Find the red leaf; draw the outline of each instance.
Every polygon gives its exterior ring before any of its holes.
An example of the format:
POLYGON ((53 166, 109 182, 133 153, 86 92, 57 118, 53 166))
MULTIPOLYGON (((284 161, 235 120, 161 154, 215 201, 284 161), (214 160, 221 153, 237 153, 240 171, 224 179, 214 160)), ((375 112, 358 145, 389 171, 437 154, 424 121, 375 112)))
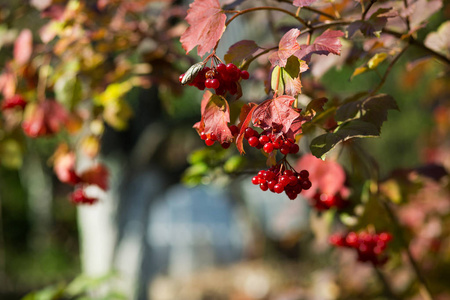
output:
POLYGON ((294 0, 293 5, 299 7, 309 6, 310 5, 316 1, 318 0, 294 0))
POLYGON ((108 170, 104 165, 100 164, 97 164, 92 167, 86 170, 80 175, 81 181, 81 182, 85 183, 99 186, 101 189, 106 190, 108 189, 108 180, 109 174, 108 170))
POLYGON ((289 129, 285 134, 286 138, 290 138, 295 139, 295 136, 302 133, 302 124, 308 121, 307 119, 306 119, 301 115, 293 121, 289 129))
POLYGON ((245 152, 243 148, 243 142, 245 129, 249 127, 248 126, 252 118, 252 114, 255 109, 258 105, 254 103, 248 103, 241 108, 240 117, 239 115, 240 123, 239 125, 240 131, 236 139, 236 146, 240 153, 244 155, 245 152))
POLYGON ((297 162, 296 167, 297 172, 303 169, 308 170, 311 183, 313 184, 311 189, 302 191, 302 194, 306 197, 312 198, 317 192, 333 195, 344 190, 345 189, 344 184, 346 176, 342 167, 338 162, 327 160, 328 161, 323 161, 310 154, 306 154, 297 162))
POLYGON ((228 103, 223 97, 216 95, 212 95, 209 100, 205 108, 204 112, 202 116, 202 121, 204 124, 204 130, 208 135, 213 133, 217 136, 217 140, 221 143, 229 142, 232 140, 233 136, 228 126, 230 119, 229 108, 228 103))
POLYGON ((217 42, 221 37, 225 29, 226 16, 221 8, 218 0, 196 0, 190 4, 190 8, 186 17, 186 20, 190 26, 182 35, 180 40, 184 49, 185 49, 188 54, 194 47, 198 45, 197 51, 199 56, 203 56, 214 48, 217 42))
POLYGON ((258 106, 253 113, 252 120, 254 125, 263 129, 275 128, 279 130, 284 133, 287 133, 292 124, 300 115, 296 110, 292 108, 292 103, 294 102, 295 98, 291 96, 284 95, 274 99, 270 99, 265 101, 258 106))
POLYGON ((205 127, 203 120, 203 116, 207 105, 210 99, 213 94, 208 90, 206 90, 202 98, 201 105, 201 114, 202 118, 201 121, 198 122, 193 125, 193 129, 194 127, 197 131, 199 135, 204 131, 204 127, 205 127))
POLYGON ((233 63, 238 66, 246 60, 252 56, 252 54, 256 52, 260 48, 254 41, 250 40, 242 40, 232 45, 224 56, 226 63, 233 63))
POLYGON ((14 58, 17 63, 17 64, 22 65, 26 63, 27 63, 31 56, 32 52, 32 43, 33 43, 31 30, 27 29, 23 29, 20 34, 16 40, 14 44, 14 58))
POLYGON ((269 56, 269 60, 273 67, 277 65, 281 67, 285 67, 288 58, 301 48, 297 41, 297 38, 300 34, 300 30, 293 28, 286 33, 281 39, 279 43, 279 47, 277 51, 273 53, 269 56))
POLYGON ((66 144, 65 147, 59 147, 58 151, 56 151, 60 153, 55 153, 54 166, 54 171, 56 175, 61 182, 70 184, 74 185, 80 182, 80 180, 75 171, 75 165, 76 157, 74 152, 68 151, 67 149, 59 150, 63 148, 67 148, 66 144))
POLYGON ((46 100, 39 103, 31 103, 26 106, 22 127, 26 135, 34 138, 42 136, 49 135, 59 132, 62 127, 68 123, 69 116, 64 107, 58 102, 50 100, 46 100))
POLYGON ((301 45, 299 50, 293 54, 302 60, 309 60, 310 56, 314 53, 322 55, 327 55, 331 53, 333 54, 340 55, 341 47, 342 46, 339 37, 343 37, 344 33, 340 31, 335 31, 328 29, 321 35, 315 39, 313 45, 301 45))

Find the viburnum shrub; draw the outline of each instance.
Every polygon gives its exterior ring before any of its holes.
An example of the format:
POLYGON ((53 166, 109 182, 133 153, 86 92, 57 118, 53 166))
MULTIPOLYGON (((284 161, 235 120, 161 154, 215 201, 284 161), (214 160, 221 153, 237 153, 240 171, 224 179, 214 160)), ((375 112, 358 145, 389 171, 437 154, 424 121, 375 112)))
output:
MULTIPOLYGON (((287 162, 300 152, 305 153, 308 149, 301 149, 298 143, 304 134, 315 134, 308 148, 312 155, 305 160, 325 159, 326 155, 335 148, 344 148, 353 138, 374 137, 380 135, 381 127, 389 110, 399 110, 396 101, 389 95, 379 93, 393 66, 412 44, 417 46, 443 62, 449 64, 449 59, 416 39, 414 32, 418 30, 426 18, 406 14, 401 10, 414 9, 405 1, 403 6, 392 0, 379 5, 374 1, 361 1, 359 12, 356 4, 344 1, 339 9, 333 5, 323 10, 310 6, 316 2, 326 6, 322 1, 310 0, 278 1, 284 5, 247 7, 239 11, 232 5, 239 5, 240 1, 222 7, 218 0, 195 0, 190 5, 186 18, 189 26, 179 39, 187 54, 196 47, 198 55, 202 57, 209 53, 205 59, 189 68, 179 79, 180 84, 194 86, 201 90, 205 89, 201 103, 201 120, 193 126, 207 146, 212 146, 217 142, 227 149, 233 143, 241 155, 245 154, 244 147, 257 148, 267 159, 268 169, 262 170, 253 176, 252 183, 262 190, 277 193, 285 192, 289 199, 295 200, 302 191, 316 210, 321 212, 333 209, 350 211, 355 208, 349 199, 358 196, 344 186, 345 172, 330 166, 306 162, 312 167, 298 171, 287 162), (366 63, 355 70, 351 78, 375 69, 385 61, 391 61, 380 81, 373 89, 327 105, 328 99, 311 88, 311 82, 307 76, 311 68, 321 67, 321 60, 327 56, 340 56, 342 52, 344 39, 348 45, 355 36, 364 41, 369 56, 366 63), (283 27, 283 37, 272 46, 263 47, 248 39, 232 44, 222 60, 216 54, 216 50, 230 23, 240 16, 261 10, 283 13, 298 24, 283 27), (245 79, 256 80, 248 70, 257 60, 261 70, 265 70, 267 96, 255 102, 246 101, 246 92, 239 83, 245 79), (307 82, 306 91, 311 100, 307 103, 299 104, 299 97, 304 91, 303 82, 307 82), (391 24, 398 24, 403 21, 402 32, 391 29, 391 24), (229 104, 244 99, 241 106, 229 104), (240 112, 230 111, 240 106, 240 112), (330 174, 338 174, 337 178, 330 178, 330 174), (211 67, 205 66, 211 59, 211 67), (231 115, 239 116, 232 120, 231 115), (345 16, 339 14, 345 11, 345 16)), ((357 233, 352 231, 345 235, 333 235, 330 240, 335 246, 356 248, 360 261, 369 261, 378 266, 385 264, 388 256, 383 254, 392 236, 388 231, 378 234, 365 232, 357 233)), ((367 188, 370 199, 378 198, 375 187, 367 188)), ((388 215, 392 216, 392 211, 385 205, 388 215)))
MULTIPOLYGON (((196 168, 188 168, 187 172, 197 183, 222 165, 226 175, 249 174, 255 189, 286 195, 285 199, 305 198, 316 212, 348 227, 348 234, 332 236, 335 246, 355 248, 360 259, 381 267, 387 260, 385 247, 391 239, 403 247, 422 286, 421 291, 431 299, 430 292, 404 237, 392 206, 401 202, 405 192, 399 188, 393 192, 388 189, 397 184, 395 176, 381 179, 377 163, 357 141, 362 138, 379 137, 389 111, 400 109, 393 97, 380 92, 395 67, 409 58, 407 75, 396 81, 395 85, 421 85, 424 77, 439 68, 446 75, 450 64, 450 21, 443 22, 435 32, 428 27, 428 22, 435 26, 434 13, 449 13, 441 0, 378 1, 374 0, 276 0, 262 4, 258 1, 193 0, 187 12, 171 0, 153 7, 154 1, 71 0, 67 1, 31 1, 23 10, 38 10, 43 20, 41 28, 10 28, 15 16, 0 7, 3 24, 0 50, 3 54, 0 81, 1 104, 0 151, 1 164, 20 168, 22 159, 10 160, 8 154, 12 148, 18 156, 29 150, 30 139, 53 139, 54 152, 49 161, 57 178, 75 189, 69 198, 74 204, 94 204, 99 200, 89 194, 91 185, 107 191, 109 173, 98 157, 106 125, 116 130, 125 130, 134 112, 125 97, 136 88, 156 87, 160 94, 169 91, 178 97, 185 89, 204 90, 200 106, 201 117, 194 127, 209 152, 195 152, 189 161, 199 163, 196 168), (230 46, 222 58, 216 51, 230 24, 238 18, 262 12, 270 14, 270 31, 276 39, 271 42, 257 40, 258 36, 248 36, 230 46), (348 80, 370 73, 380 76, 370 88, 355 87, 355 92, 332 95, 316 78, 331 68, 344 66, 355 70, 348 80), (188 55, 195 47, 202 61, 195 63, 172 43, 177 40, 188 55), (259 98, 254 97, 246 88, 260 88, 259 98), (239 170, 245 161, 255 168, 239 170), (361 230, 369 225, 385 231, 361 230), (348 171, 340 166, 345 155, 348 171), (183 23, 184 16, 188 26, 182 35, 183 23), (81 157, 90 164, 78 164, 81 157), (417 52, 406 55, 413 47, 417 52)), ((443 140, 448 129, 448 107, 443 106, 440 93, 449 85, 445 80, 434 86, 426 98, 439 97, 440 110, 435 114, 440 129, 431 137, 433 145, 443 140)), ((425 170, 413 170, 407 179, 411 187, 416 184, 411 178, 429 175, 425 170)), ((442 149, 427 149, 433 158, 445 156, 442 149)))

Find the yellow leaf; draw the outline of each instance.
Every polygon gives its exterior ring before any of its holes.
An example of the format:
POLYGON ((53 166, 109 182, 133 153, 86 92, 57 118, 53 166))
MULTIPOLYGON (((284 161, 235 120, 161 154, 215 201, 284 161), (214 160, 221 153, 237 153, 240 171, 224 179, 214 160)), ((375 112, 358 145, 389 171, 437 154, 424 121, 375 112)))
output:
POLYGON ((359 67, 355 69, 350 79, 350 80, 354 79, 352 78, 363 73, 367 71, 369 69, 366 67, 359 67))
POLYGON ((23 162, 22 157, 22 148, 20 144, 15 140, 11 139, 5 139, 0 145, 0 157, 2 165, 7 168, 14 169, 19 169, 22 165, 23 162))
POLYGON ((113 101, 108 101, 104 106, 103 116, 106 123, 107 123, 115 129, 118 130, 122 130, 126 129, 128 125, 128 120, 133 116, 132 110, 126 101, 122 99, 117 99, 113 101))
POLYGON ((367 64, 370 69, 374 69, 382 62, 388 57, 387 53, 377 53, 369 60, 368 64, 367 64))
POLYGON ((92 158, 93 158, 98 155, 98 153, 100 148, 100 144, 98 138, 94 136, 87 136, 82 139, 81 144, 81 149, 83 153, 92 158))

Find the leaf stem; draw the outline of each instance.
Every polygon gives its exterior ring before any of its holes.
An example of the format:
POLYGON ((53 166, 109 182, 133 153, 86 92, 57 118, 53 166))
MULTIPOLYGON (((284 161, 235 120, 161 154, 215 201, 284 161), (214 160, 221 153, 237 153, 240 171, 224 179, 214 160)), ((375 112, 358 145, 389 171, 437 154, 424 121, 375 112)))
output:
POLYGON ((386 81, 387 78, 392 69, 395 64, 399 59, 406 51, 409 47, 409 43, 408 45, 404 47, 400 53, 395 57, 389 65, 384 74, 384 75, 381 80, 377 87, 369 94, 373 95, 375 94, 379 91, 386 81))
POLYGON ((280 79, 281 69, 279 66, 277 73, 277 78, 276 85, 274 91, 274 98, 276 98, 278 94, 279 85, 280 79))

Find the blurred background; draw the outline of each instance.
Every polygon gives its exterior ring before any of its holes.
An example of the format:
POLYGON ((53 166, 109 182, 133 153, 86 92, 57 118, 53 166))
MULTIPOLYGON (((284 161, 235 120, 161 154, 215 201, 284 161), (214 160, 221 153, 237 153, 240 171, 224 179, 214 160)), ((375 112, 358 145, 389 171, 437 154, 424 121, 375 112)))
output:
MULTIPOLYGON (((361 149, 375 160, 379 168, 382 193, 390 200, 404 230, 403 234, 436 299, 450 299, 448 280, 450 276, 450 184, 450 81, 444 64, 411 47, 394 67, 381 91, 393 95, 401 111, 391 111, 380 138, 344 144, 330 154, 329 159, 337 163, 337 171, 329 171, 330 181, 339 181, 350 194, 347 207, 339 214, 336 209, 318 211, 305 196, 290 202, 287 196, 264 192, 251 184, 251 179, 264 165, 265 158, 251 148, 244 159, 235 149, 225 150, 217 146, 206 148, 191 125, 200 120, 201 90, 179 84, 178 76, 200 59, 193 52, 186 56, 178 40, 186 28, 187 1, 56 0, 0 1, 0 90, 3 104, 10 95, 21 94, 27 103, 55 98, 69 113, 71 121, 44 135, 26 133, 23 121, 35 122, 36 111, 3 110, 0 133, 0 299, 130 299, 177 300, 218 299, 248 300, 267 299, 288 300, 305 299, 421 299, 419 285, 399 242, 393 242, 388 263, 379 269, 357 261, 351 249, 333 249, 328 242, 329 235, 336 231, 344 232, 347 225, 357 230, 371 224, 379 230, 392 230, 381 209, 365 202, 365 211, 359 214, 367 180, 362 167, 352 160, 352 149, 361 149), (108 190, 93 190, 98 202, 92 205, 73 205, 69 195, 74 187, 61 182, 55 166, 55 148, 66 143, 77 155, 77 169, 100 162, 108 168, 108 190)), ((355 69, 380 50, 370 46, 373 40, 356 39, 344 42, 341 57, 318 57, 302 79, 303 89, 300 102, 304 104, 315 98, 328 97, 330 106, 377 85, 389 63, 380 64, 379 69, 351 78, 355 69)), ((231 45, 243 39, 252 39, 267 47, 274 46, 293 21, 277 13, 259 12, 238 19, 227 28, 217 54, 222 58, 231 45)), ((265 99, 264 84, 271 70, 266 56, 261 56, 249 69, 251 79, 243 83, 244 101, 258 102, 265 99)), ((450 6, 444 3, 428 20, 428 25, 417 33, 421 41, 450 17, 450 6)), ((300 141, 300 153, 290 163, 301 168, 311 163, 308 144, 319 132, 311 129, 300 141)), ((344 0, 336 2, 343 8, 352 4, 344 0)), ((266 0, 268 5, 290 5, 266 0)))

